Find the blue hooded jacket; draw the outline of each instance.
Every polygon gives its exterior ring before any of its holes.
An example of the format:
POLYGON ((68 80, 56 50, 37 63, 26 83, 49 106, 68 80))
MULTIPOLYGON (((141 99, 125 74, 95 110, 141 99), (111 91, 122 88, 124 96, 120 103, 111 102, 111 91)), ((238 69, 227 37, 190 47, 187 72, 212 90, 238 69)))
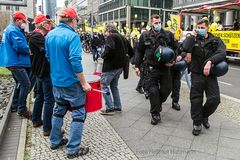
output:
POLYGON ((75 83, 79 82, 79 80, 76 75, 76 73, 80 73, 83 72, 82 63, 81 64, 82 56, 82 48, 79 35, 74 31, 71 27, 64 23, 60 23, 59 26, 54 29, 47 34, 45 43, 46 51, 46 56, 47 58, 50 62, 50 74, 53 86, 62 87, 68 87, 75 83))
POLYGON ((3 33, 0 49, 0 66, 5 67, 9 67, 13 66, 20 67, 30 67, 30 53, 29 46, 28 46, 26 38, 24 34, 19 27, 12 23, 7 26, 3 33))

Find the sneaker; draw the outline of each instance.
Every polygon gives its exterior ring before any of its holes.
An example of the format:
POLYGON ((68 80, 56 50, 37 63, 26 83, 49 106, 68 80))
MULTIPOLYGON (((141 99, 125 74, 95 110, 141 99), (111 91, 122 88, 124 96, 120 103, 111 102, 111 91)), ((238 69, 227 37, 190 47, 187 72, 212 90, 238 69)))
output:
POLYGON ((53 146, 51 146, 49 147, 53 150, 55 150, 61 147, 66 145, 68 143, 68 139, 67 138, 63 138, 60 144, 53 146))
POLYGON ((11 107, 11 112, 17 112, 17 108, 15 107, 11 107))
POLYGON ((146 99, 149 99, 150 96, 149 92, 145 91, 144 94, 146 99))
POLYGON ((67 158, 71 159, 81 156, 86 155, 89 151, 89 147, 80 147, 79 151, 73 154, 67 154, 67 158))
POLYGON ((122 109, 120 108, 114 108, 114 111, 118 112, 122 112, 122 109))
POLYGON ((180 111, 180 109, 181 109, 179 104, 174 102, 172 104, 172 108, 178 111, 180 111))
POLYGON ((32 113, 30 111, 26 110, 23 112, 18 112, 18 116, 23 117, 21 118, 25 118, 31 120, 32 118, 32 113))
POLYGON ((204 118, 202 123, 205 128, 208 129, 210 128, 210 125, 208 121, 208 118, 204 118))
POLYGON ((192 135, 193 134, 195 136, 197 136, 201 133, 202 127, 201 125, 193 125, 192 135))
POLYGON ((161 119, 160 114, 158 115, 152 115, 151 124, 153 125, 157 125, 160 121, 161 119))
POLYGON ((101 114, 104 115, 114 115, 114 109, 112 107, 111 109, 101 110, 101 114))
POLYGON ((37 128, 43 125, 43 124, 42 120, 41 122, 33 122, 33 127, 36 128, 37 128))

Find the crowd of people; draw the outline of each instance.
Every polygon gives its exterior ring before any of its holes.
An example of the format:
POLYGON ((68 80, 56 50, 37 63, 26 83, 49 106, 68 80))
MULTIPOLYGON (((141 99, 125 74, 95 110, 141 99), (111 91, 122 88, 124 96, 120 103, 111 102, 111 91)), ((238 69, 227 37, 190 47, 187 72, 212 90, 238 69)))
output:
POLYGON ((82 59, 83 50, 82 43, 89 43, 93 56, 93 61, 96 61, 100 56, 103 60, 103 67, 101 77, 101 81, 103 93, 103 97, 105 101, 105 109, 100 112, 104 115, 112 115, 116 112, 121 112, 123 108, 118 87, 118 82, 122 72, 128 73, 129 58, 135 73, 141 78, 136 86, 136 90, 140 93, 145 95, 150 102, 151 124, 156 126, 161 120, 161 113, 163 105, 171 93, 172 103, 172 108, 178 111, 182 109, 179 104, 181 81, 181 72, 188 66, 191 73, 192 84, 190 92, 191 110, 191 117, 193 121, 193 127, 192 134, 196 136, 200 134, 202 129, 202 124, 207 130, 210 126, 208 119, 216 109, 220 102, 220 95, 217 78, 210 70, 225 59, 226 48, 222 40, 208 32, 209 22, 203 19, 199 20, 193 34, 187 37, 183 42, 179 43, 175 38, 173 32, 162 29, 161 18, 159 15, 151 15, 151 26, 150 30, 143 30, 139 37, 135 35, 130 39, 118 32, 116 26, 112 24, 108 24, 104 33, 100 32, 92 35, 86 34, 79 36, 75 30, 79 19, 76 11, 71 8, 63 8, 59 14, 59 25, 54 29, 51 28, 51 21, 45 16, 40 14, 35 17, 34 22, 36 29, 26 37, 21 29, 24 24, 28 22, 24 13, 16 11, 13 15, 13 22, 4 31, 1 43, 0 62, 0 66, 8 68, 11 72, 16 83, 11 110, 12 112, 16 112, 21 117, 32 120, 33 127, 39 127, 43 125, 43 136, 49 136, 50 142, 50 148, 54 150, 62 146, 66 145, 68 158, 72 158, 84 155, 89 152, 89 148, 81 145, 82 134, 85 120, 87 115, 85 105, 86 93, 92 89, 86 80, 83 72, 82 59), (72 120, 69 139, 64 137, 63 118, 70 107, 72 111, 72 120), (32 114, 26 106, 26 98, 35 85, 35 99, 32 114), (204 92, 206 95, 206 102, 203 104, 204 92))

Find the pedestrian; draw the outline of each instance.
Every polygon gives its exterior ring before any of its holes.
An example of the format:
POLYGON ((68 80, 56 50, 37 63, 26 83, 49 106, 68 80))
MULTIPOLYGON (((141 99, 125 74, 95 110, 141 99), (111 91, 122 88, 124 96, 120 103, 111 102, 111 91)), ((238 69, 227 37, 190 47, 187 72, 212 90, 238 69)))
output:
POLYGON ((30 60, 30 50, 25 36, 22 30, 23 26, 29 22, 26 17, 24 13, 20 12, 15 12, 13 15, 13 23, 9 24, 6 28, 3 33, 1 48, 0 55, 0 66, 5 67, 7 67, 11 72, 16 83, 12 102, 11 109, 12 113, 17 111, 18 115, 24 118, 31 119, 31 112, 27 110, 26 103, 27 97, 29 92, 31 88, 31 81, 29 77, 31 71, 30 69, 31 65, 30 60))
POLYGON ((102 110, 101 114, 113 114, 115 110, 116 111, 122 111, 122 107, 118 88, 118 81, 120 76, 123 71, 124 66, 127 61, 127 55, 129 55, 130 59, 133 55, 133 51, 130 45, 130 44, 125 37, 124 37, 119 33, 118 32, 116 27, 112 24, 107 24, 106 29, 105 36, 106 34, 105 50, 102 54, 102 58, 104 59, 103 64, 102 74, 101 77, 102 88, 105 93, 103 93, 104 101, 105 99, 106 110, 102 110), (111 89, 112 96, 110 93, 109 95, 111 89), (112 99, 113 96, 113 101, 112 99))
POLYGON ((99 58, 98 48, 101 48, 101 42, 97 34, 98 33, 93 33, 93 37, 91 41, 91 46, 92 50, 93 60, 94 62, 98 60, 97 59, 99 58))
POLYGON ((87 82, 83 73, 82 60, 82 49, 80 43, 80 38, 74 29, 76 29, 79 19, 76 11, 72 8, 63 8, 59 13, 59 25, 55 29, 51 31, 47 34, 45 43, 46 51, 46 55, 49 60, 50 64, 50 74, 52 82, 53 88, 53 94, 55 99, 56 105, 53 112, 52 121, 52 129, 50 135, 50 148, 54 150, 66 144, 68 158, 73 158, 87 154, 89 151, 89 147, 82 147, 81 144, 83 128, 86 117, 86 109, 84 105, 85 103, 86 93, 84 92, 91 90, 91 86, 87 82), (63 123, 63 119, 66 113, 69 106, 71 107, 72 111, 72 122, 70 126, 70 133, 69 140, 63 137, 61 130, 63 123))
POLYGON ((191 109, 191 117, 193 121, 193 127, 192 134, 196 136, 200 135, 202 128, 202 124, 207 130, 210 126, 208 119, 210 115, 214 113, 220 103, 220 95, 217 77, 210 74, 211 68, 218 63, 225 60, 226 56, 226 47, 221 39, 215 36, 208 32, 208 21, 202 19, 197 22, 197 29, 193 31, 194 36, 187 37, 183 43, 183 48, 187 53, 191 53, 191 64, 190 68, 191 72, 191 83, 192 81, 190 93, 191 109), (203 105, 203 99, 204 91, 206 96, 206 101, 203 105))
POLYGON ((35 26, 35 30, 30 34, 29 39, 29 44, 32 56, 31 57, 32 68, 32 72, 36 77, 36 91, 34 104, 32 116, 33 127, 39 127, 43 124, 43 135, 45 136, 49 136, 52 127, 51 123, 51 119, 53 111, 54 103, 54 99, 52 91, 52 84, 50 76, 50 66, 45 56, 46 51, 45 48, 45 37, 47 34, 51 29, 51 21, 45 16, 41 14, 40 14, 35 17, 34 22, 35 26), (44 104, 43 121, 42 119, 42 115, 43 104, 44 104))
POLYGON ((145 71, 148 72, 144 74, 147 75, 144 79, 144 83, 148 86, 145 87, 149 93, 151 107, 150 111, 152 116, 151 122, 152 126, 158 124, 161 119, 160 114, 162 110, 162 103, 166 101, 167 98, 171 92, 172 88, 172 80, 170 68, 175 63, 171 60, 175 58, 175 54, 173 50, 177 50, 177 42, 176 42, 173 34, 169 31, 165 31, 161 26, 161 21, 159 15, 155 14, 151 16, 151 23, 152 27, 150 31, 146 31, 142 33, 139 42, 136 54, 135 61, 135 69, 138 76, 140 73, 139 67, 144 63, 146 63, 145 71), (156 50, 160 47, 160 48, 165 47, 169 51, 171 51, 172 57, 170 62, 163 61, 161 53, 156 54, 156 50))

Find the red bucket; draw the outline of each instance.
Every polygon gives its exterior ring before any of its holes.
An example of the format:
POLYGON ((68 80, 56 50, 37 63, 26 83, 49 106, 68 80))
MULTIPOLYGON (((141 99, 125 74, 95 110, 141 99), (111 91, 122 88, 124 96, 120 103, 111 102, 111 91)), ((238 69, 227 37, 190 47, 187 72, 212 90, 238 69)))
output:
MULTIPOLYGON (((92 90, 86 93, 86 98, 85 105, 87 112, 93 112, 101 109, 102 107, 102 94, 101 92, 97 92, 92 90)), ((85 75, 85 77, 87 81, 91 86, 94 89, 101 90, 101 88, 100 77, 96 75, 85 75)))
MULTIPOLYGON (((89 112, 94 112, 101 109, 102 107, 102 94, 101 92, 97 92, 92 90, 86 93, 86 98, 85 103, 86 111, 89 112)), ((85 77, 88 83, 91 85, 92 89, 102 90, 101 89, 100 76, 94 75, 85 75, 85 77)), ((71 111, 72 111, 71 106, 68 106, 68 110, 71 111)))

